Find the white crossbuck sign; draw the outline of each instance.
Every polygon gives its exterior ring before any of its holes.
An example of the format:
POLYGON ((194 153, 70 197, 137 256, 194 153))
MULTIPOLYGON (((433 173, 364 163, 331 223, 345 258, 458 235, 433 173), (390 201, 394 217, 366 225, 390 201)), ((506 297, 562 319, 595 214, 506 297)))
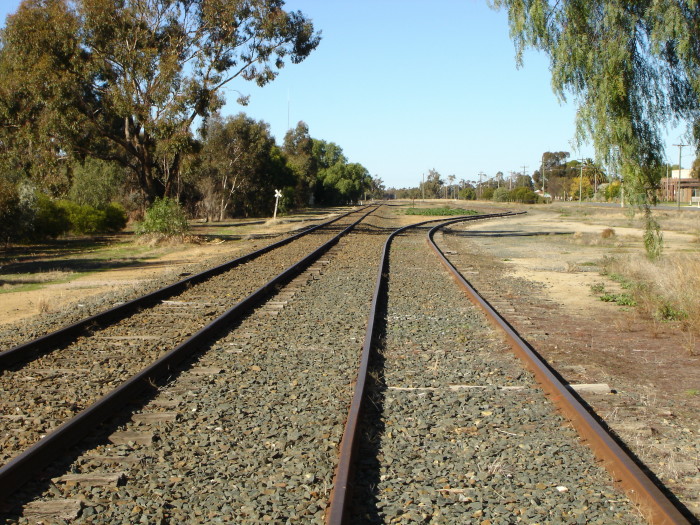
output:
POLYGON ((273 219, 276 219, 277 210, 278 206, 279 198, 283 197, 282 196, 282 194, 280 190, 276 189, 275 192, 275 205, 273 219))

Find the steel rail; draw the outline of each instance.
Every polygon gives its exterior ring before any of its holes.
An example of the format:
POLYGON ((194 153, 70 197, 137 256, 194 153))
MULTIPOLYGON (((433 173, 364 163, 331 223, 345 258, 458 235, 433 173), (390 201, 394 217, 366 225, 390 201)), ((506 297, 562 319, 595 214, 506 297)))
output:
POLYGON ((514 352, 534 375, 539 384, 566 419, 570 421, 611 475, 614 481, 627 493, 628 497, 642 508, 651 524, 686 524, 690 523, 683 513, 658 487, 562 382, 547 364, 501 315, 470 284, 447 258, 434 241, 434 234, 446 226, 462 221, 457 219, 446 222, 431 229, 427 238, 429 244, 460 287, 467 293, 469 299, 483 310, 491 323, 504 332, 508 341, 514 352))
POLYGON ((160 301, 178 294, 189 286, 200 283, 245 263, 255 259, 264 254, 294 241, 319 229, 327 226, 349 215, 370 207, 366 206, 358 210, 354 210, 252 252, 164 287, 132 300, 86 318, 42 336, 4 351, 0 352, 0 371, 18 363, 26 362, 39 355, 45 354, 57 348, 63 347, 93 327, 103 328, 126 317, 136 310, 150 307, 160 301))
MULTIPOLYGON (((432 223, 446 221, 444 218, 424 221, 397 229, 389 235, 384 245, 379 266, 374 293, 370 308, 367 325, 354 392, 339 449, 339 457, 326 516, 326 524, 331 525, 341 525, 345 523, 351 494, 358 447, 358 435, 360 419, 364 408, 365 392, 370 361, 376 336, 376 321, 379 314, 379 303, 388 278, 389 249, 394 238, 408 229, 420 227, 432 223)), ((516 215, 510 212, 496 214, 464 216, 453 220, 468 221, 516 215)))
POLYGON ((285 270, 225 312, 220 316, 148 366, 126 380, 116 388, 49 433, 39 441, 14 458, 0 469, 0 503, 6 500, 12 492, 31 479, 39 470, 43 469, 72 445, 76 443, 94 428, 119 411, 129 402, 148 389, 153 389, 156 381, 172 373, 179 364, 200 352, 202 347, 217 333, 241 319, 275 290, 289 282, 317 260, 377 208, 373 208, 334 237, 285 270))

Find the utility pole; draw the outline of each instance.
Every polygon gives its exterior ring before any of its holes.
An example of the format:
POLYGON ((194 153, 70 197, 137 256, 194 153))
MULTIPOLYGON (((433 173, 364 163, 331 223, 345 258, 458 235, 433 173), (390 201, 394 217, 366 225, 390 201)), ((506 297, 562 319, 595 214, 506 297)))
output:
POLYGON ((678 143, 680 144, 675 144, 672 146, 677 147, 675 146, 679 147, 679 152, 678 175, 679 175, 678 179, 677 196, 677 207, 680 208, 680 200, 681 178, 681 170, 682 148, 688 145, 682 144, 678 143))
POLYGON ((542 197, 545 198, 545 180, 544 159, 544 154, 546 153, 543 153, 541 159, 541 167, 542 187, 542 197))
POLYGON ((480 199, 483 194, 482 181, 482 177, 486 174, 483 172, 479 172, 479 195, 479 197, 480 199))
POLYGON ((422 182, 421 186, 422 190, 422 200, 424 203, 425 199, 425 175, 423 172, 422 177, 422 182))

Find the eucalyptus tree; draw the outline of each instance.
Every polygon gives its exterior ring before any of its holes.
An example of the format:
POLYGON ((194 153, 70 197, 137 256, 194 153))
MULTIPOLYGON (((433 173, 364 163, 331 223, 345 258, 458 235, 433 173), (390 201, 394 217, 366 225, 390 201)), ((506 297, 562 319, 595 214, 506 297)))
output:
POLYGON ((308 205, 313 196, 316 185, 319 168, 318 160, 314 153, 314 140, 310 137, 308 125, 301 120, 294 129, 289 129, 285 135, 282 149, 287 158, 287 162, 297 179, 296 190, 296 204, 300 206, 308 205))
POLYGON ((214 211, 221 221, 231 212, 243 215, 258 215, 272 210, 274 190, 292 184, 293 179, 270 132, 269 125, 262 121, 256 121, 242 113, 224 118, 215 113, 208 122, 200 158, 200 175, 199 186, 204 198, 203 206, 208 219, 214 215, 214 211))
POLYGON ((507 9, 512 37, 515 41, 517 62, 521 66, 524 49, 531 47, 549 55, 553 90, 563 100, 570 93, 577 101, 577 136, 579 140, 591 139, 598 156, 607 163, 620 165, 626 186, 625 194, 635 197, 644 207, 647 220, 646 248, 650 256, 658 255, 661 241, 658 226, 650 214, 648 203, 655 203, 659 169, 664 161, 663 135, 667 125, 686 123, 689 137, 697 151, 700 143, 700 4, 694 0, 638 0, 633 2, 618 0, 490 0, 493 7, 507 9))
POLYGON ((191 128, 224 105, 224 92, 234 80, 252 81, 261 86, 273 80, 286 62, 301 63, 317 46, 321 37, 302 13, 285 11, 283 0, 24 0, 15 14, 9 16, 0 39, 0 145, 15 167, 30 173, 41 163, 59 163, 62 156, 91 157, 118 162, 135 172, 140 186, 150 198, 171 193, 184 156, 196 147, 191 128))

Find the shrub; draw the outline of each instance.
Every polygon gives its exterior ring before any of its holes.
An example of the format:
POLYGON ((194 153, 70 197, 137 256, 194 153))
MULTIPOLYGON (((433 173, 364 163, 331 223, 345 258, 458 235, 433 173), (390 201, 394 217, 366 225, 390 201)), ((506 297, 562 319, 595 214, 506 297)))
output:
POLYGON ((71 201, 62 200, 56 204, 63 209, 67 215, 71 225, 70 230, 76 234, 92 234, 104 231, 104 224, 106 220, 106 216, 105 212, 88 205, 81 205, 71 201))
POLYGON ((491 200, 493 196, 494 192, 494 188, 487 187, 482 189, 481 199, 486 200, 491 200))
POLYGON ((459 198, 463 200, 476 200, 476 192, 474 188, 469 187, 465 187, 459 191, 459 198))
POLYGON ((144 220, 137 225, 136 229, 136 233, 140 235, 154 233, 168 236, 183 235, 189 228, 186 215, 182 207, 177 200, 165 197, 163 198, 157 198, 151 206, 145 213, 144 220))
POLYGON ((58 208, 65 213, 70 223, 70 231, 76 234, 92 234, 112 232, 118 231, 124 228, 127 220, 126 213, 122 207, 114 203, 106 206, 104 209, 99 209, 86 205, 81 205, 71 201, 62 200, 57 203, 58 208))
POLYGON ((72 229, 70 218, 66 209, 58 204, 49 197, 41 193, 37 193, 34 224, 32 237, 36 239, 46 237, 55 238, 66 233, 72 229))
POLYGON ((607 201, 611 201, 620 197, 621 191, 621 183, 618 181, 613 181, 605 187, 604 194, 607 201))
POLYGON ((111 203, 104 208, 105 216, 105 229, 109 232, 114 232, 121 231, 127 225, 127 214, 125 209, 118 203, 111 203))
POLYGON ((116 197, 124 186, 125 178, 124 169, 116 164, 96 159, 88 158, 81 164, 75 166, 73 174, 73 180, 69 194, 69 199, 81 205, 87 205, 104 211, 116 197))
POLYGON ((524 187, 519 187, 514 189, 511 193, 511 197, 513 201, 526 204, 533 204, 537 202, 538 197, 532 189, 524 187))
POLYGON ((493 193, 492 200, 498 202, 508 202, 510 199, 510 192, 507 188, 504 187, 495 189, 493 193))

